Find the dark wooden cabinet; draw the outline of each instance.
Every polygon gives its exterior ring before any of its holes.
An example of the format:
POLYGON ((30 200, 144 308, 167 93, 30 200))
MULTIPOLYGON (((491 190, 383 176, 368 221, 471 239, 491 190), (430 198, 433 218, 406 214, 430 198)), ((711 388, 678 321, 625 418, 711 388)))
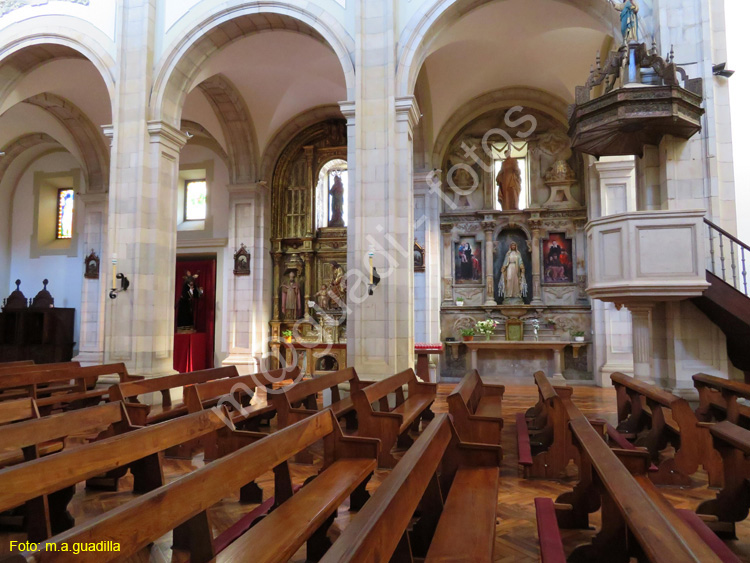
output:
POLYGON ((33 360, 37 363, 67 362, 72 359, 75 342, 73 341, 75 316, 75 309, 64 308, 30 309, 0 312, 0 362, 27 360, 33 360))

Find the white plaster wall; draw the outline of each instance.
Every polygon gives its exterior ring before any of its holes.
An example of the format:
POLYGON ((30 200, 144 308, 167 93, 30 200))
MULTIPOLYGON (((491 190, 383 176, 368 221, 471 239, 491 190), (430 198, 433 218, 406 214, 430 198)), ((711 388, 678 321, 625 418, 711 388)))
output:
POLYGON ((26 20, 40 16, 67 16, 87 21, 97 28, 113 41, 115 40, 117 5, 116 0, 89 0, 88 5, 76 3, 66 0, 35 0, 27 5, 14 10, 0 17, 0 30, 26 20))
MULTIPOLYGON (((34 210, 34 172, 62 172, 81 167, 73 156, 64 152, 57 152, 42 157, 26 170, 19 180, 12 202, 12 219, 10 281, 3 297, 7 296, 15 287, 13 283, 17 278, 22 280, 21 288, 26 298, 33 298, 42 288, 42 280, 48 278, 50 283, 48 289, 53 296, 57 307, 76 309, 76 316, 74 340, 78 343, 80 328, 81 295, 83 276, 83 256, 79 248, 76 256, 43 256, 39 258, 30 258, 30 242, 33 230, 34 210)), ((75 217, 75 230, 82 232, 81 213, 76 212, 75 217)), ((82 202, 78 199, 75 206, 79 206, 82 202)))

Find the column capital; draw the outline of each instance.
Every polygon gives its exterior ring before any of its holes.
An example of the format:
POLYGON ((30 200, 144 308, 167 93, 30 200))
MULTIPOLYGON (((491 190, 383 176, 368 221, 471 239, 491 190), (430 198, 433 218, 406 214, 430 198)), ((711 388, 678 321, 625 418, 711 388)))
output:
POLYGON ((448 234, 452 233, 453 228, 453 224, 443 223, 440 225, 440 229, 443 234, 448 234))
POLYGON ((178 153, 187 142, 188 136, 180 130, 166 122, 162 121, 147 121, 147 128, 150 138, 150 143, 159 143, 178 153))
POLYGON ((496 224, 494 221, 483 221, 481 224, 482 229, 486 232, 493 231, 495 230, 496 224))
POLYGON ((406 96, 404 97, 396 98, 395 102, 396 116, 397 121, 406 122, 408 125, 411 132, 414 129, 418 123, 421 117, 421 113, 415 97, 413 96, 406 96))
POLYGON ((233 183, 228 185, 227 188, 228 192, 233 195, 246 195, 263 194, 268 193, 269 187, 266 181, 259 181, 261 182, 249 183, 233 183))
POLYGON ((347 120, 348 124, 353 125, 354 123, 356 112, 356 101, 340 101, 339 105, 341 112, 347 120))

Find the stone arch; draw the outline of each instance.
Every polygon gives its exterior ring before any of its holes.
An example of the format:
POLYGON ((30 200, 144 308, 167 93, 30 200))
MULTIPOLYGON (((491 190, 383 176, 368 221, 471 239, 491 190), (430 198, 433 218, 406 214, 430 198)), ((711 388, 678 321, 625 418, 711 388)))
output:
MULTIPOLYGON (((398 43, 396 81, 396 96, 409 96, 414 92, 419 72, 429 53, 429 48, 432 42, 440 33, 469 12, 483 5, 501 0, 433 0, 430 6, 426 6, 415 14, 407 24, 402 32, 398 43)), ((569 4, 589 14, 602 23, 602 28, 609 33, 612 28, 612 12, 608 0, 553 0, 569 4)))
POLYGON ((90 193, 101 193, 108 191, 109 181, 109 150, 105 143, 102 135, 97 128, 83 112, 69 100, 50 93, 44 93, 28 98, 23 102, 42 108, 56 118, 68 131, 74 139, 83 159, 86 191, 90 193))
POLYGON ((278 160, 286 147, 295 137, 300 132, 315 124, 333 119, 343 119, 343 115, 338 104, 329 104, 316 107, 296 115, 277 130, 264 150, 260 170, 260 179, 270 183, 278 160))
POLYGON ((28 150, 41 145, 46 145, 51 148, 64 149, 63 145, 51 136, 45 133, 30 133, 25 135, 15 138, 0 149, 4 156, 0 160, 0 183, 4 178, 6 173, 16 159, 28 150))
POLYGON ((151 119, 164 121, 176 126, 179 122, 186 95, 190 90, 202 63, 225 46, 252 33, 281 29, 308 35, 332 48, 341 65, 348 93, 354 92, 353 40, 335 18, 325 12, 312 13, 305 7, 309 4, 300 0, 276 1, 257 1, 235 1, 228 7, 194 20, 194 24, 168 49, 162 61, 157 67, 150 105, 151 119))
POLYGON ((0 108, 24 75, 43 64, 59 58, 73 58, 86 59, 94 65, 103 81, 109 94, 109 106, 111 115, 115 84, 114 71, 116 64, 112 54, 115 49, 111 41, 90 23, 72 17, 62 16, 40 16, 12 25, 12 34, 0 32, 0 93, 0 108))
POLYGON ((230 176, 232 183, 239 184, 251 183, 257 180, 258 147, 254 127, 248 110, 244 100, 232 82, 225 75, 217 74, 204 81, 198 86, 206 97, 220 122, 227 144, 229 163, 230 176))
POLYGON ((190 120, 182 120, 180 129, 190 137, 185 145, 193 145, 200 146, 207 148, 215 153, 220 157, 227 169, 231 172, 230 158, 222 146, 208 130, 198 123, 190 120))
POLYGON ((567 117, 568 104, 559 97, 539 89, 520 86, 500 89, 481 95, 462 105, 445 123, 436 137, 431 155, 431 168, 441 168, 443 161, 452 141, 462 128, 475 119, 490 111, 507 107, 518 105, 542 111, 566 126, 568 122, 567 117))

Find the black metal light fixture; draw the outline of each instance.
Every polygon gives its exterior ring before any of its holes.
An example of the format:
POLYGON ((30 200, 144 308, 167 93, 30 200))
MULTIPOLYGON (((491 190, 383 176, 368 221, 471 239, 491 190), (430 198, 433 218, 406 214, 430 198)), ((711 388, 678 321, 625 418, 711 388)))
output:
POLYGON ((712 70, 713 75, 729 79, 735 72, 726 68, 727 63, 722 63, 713 65, 712 70))

